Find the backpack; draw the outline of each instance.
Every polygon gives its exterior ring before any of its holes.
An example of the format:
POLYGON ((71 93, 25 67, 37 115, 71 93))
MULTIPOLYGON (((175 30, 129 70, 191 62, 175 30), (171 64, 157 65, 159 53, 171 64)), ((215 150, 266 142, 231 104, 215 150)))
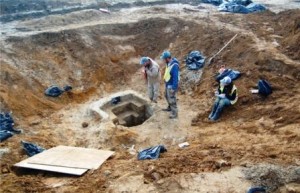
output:
POLYGON ((261 79, 263 80, 259 80, 258 83, 258 88, 259 92, 258 93, 264 96, 267 96, 271 94, 272 92, 272 88, 270 84, 265 80, 261 79))
POLYGON ((238 79, 241 75, 242 74, 238 71, 230 69, 226 69, 224 72, 216 76, 216 78, 215 78, 218 82, 225 77, 228 76, 233 80, 234 80, 238 79))

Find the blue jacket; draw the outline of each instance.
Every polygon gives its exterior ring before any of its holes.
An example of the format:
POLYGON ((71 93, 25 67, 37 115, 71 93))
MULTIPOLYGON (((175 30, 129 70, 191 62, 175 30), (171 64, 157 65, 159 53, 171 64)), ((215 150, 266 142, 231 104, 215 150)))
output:
POLYGON ((179 74, 179 63, 177 59, 175 58, 171 58, 173 59, 169 62, 168 66, 174 65, 173 66, 170 72, 171 77, 169 81, 165 83, 167 88, 171 88, 176 91, 178 90, 179 74))

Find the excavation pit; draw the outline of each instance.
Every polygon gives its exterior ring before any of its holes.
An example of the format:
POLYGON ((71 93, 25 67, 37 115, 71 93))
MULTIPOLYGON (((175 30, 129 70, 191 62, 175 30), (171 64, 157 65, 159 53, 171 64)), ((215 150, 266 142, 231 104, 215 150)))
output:
POLYGON ((150 117, 151 117, 151 115, 147 110, 147 105, 134 100, 131 101, 128 101, 122 102, 114 107, 113 106, 111 111, 112 111, 116 117, 113 121, 116 124, 118 124, 129 127, 136 126, 141 124, 150 117))
POLYGON ((98 112, 102 119, 108 120, 108 119, 112 121, 115 125, 121 125, 127 127, 131 127, 143 124, 147 120, 152 116, 153 112, 152 107, 148 104, 147 100, 137 94, 133 91, 128 91, 124 92, 120 92, 113 95, 109 97, 102 99, 92 106, 96 106, 100 107, 100 111, 94 108, 93 110, 98 112))

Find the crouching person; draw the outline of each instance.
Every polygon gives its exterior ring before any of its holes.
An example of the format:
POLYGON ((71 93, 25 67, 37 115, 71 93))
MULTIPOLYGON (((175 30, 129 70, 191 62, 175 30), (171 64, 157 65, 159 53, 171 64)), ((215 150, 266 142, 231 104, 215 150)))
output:
POLYGON ((232 105, 236 103, 238 99, 237 89, 235 85, 233 83, 230 77, 226 76, 221 80, 217 91, 216 92, 216 99, 213 106, 212 111, 209 116, 209 119, 215 121, 219 118, 224 108, 224 107, 232 105))

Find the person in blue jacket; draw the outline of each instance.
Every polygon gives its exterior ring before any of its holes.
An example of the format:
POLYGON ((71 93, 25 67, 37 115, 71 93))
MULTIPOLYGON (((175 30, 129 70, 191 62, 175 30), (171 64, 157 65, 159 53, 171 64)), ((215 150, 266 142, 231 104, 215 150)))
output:
POLYGON ((179 63, 177 59, 171 57, 171 53, 168 51, 164 51, 161 56, 160 58, 166 62, 166 66, 164 75, 165 87, 165 96, 168 104, 168 108, 162 110, 171 112, 170 116, 169 117, 170 119, 174 119, 178 117, 178 112, 176 95, 178 91, 179 75, 179 63))

